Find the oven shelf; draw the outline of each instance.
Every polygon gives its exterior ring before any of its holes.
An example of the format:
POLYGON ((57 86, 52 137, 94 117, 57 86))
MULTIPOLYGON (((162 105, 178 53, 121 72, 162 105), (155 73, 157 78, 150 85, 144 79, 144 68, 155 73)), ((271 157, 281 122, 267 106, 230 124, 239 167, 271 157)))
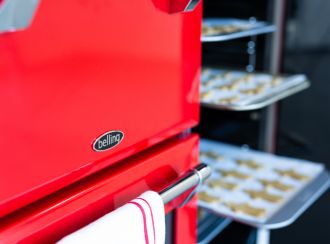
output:
MULTIPOLYGON (((330 186, 330 175, 323 165, 301 160, 275 156, 270 154, 260 152, 207 140, 201 140, 201 159, 212 167, 215 172, 223 172, 231 168, 244 174, 248 174, 251 177, 238 181, 238 188, 232 191, 217 190, 204 185, 203 191, 213 195, 211 196, 220 199, 220 203, 208 203, 201 200, 198 203, 200 208, 207 210, 218 216, 240 222, 259 229, 278 229, 289 225, 305 212, 330 186), (245 203, 254 208, 246 211, 257 211, 256 209, 263 209, 267 212, 262 216, 252 216, 232 211, 227 207, 234 202, 245 203), (246 194, 250 189, 259 189, 256 191, 265 191, 273 197, 278 195, 282 198, 281 202, 276 203, 269 200, 255 199, 246 194), (278 184, 291 185, 292 189, 286 192, 283 191, 260 187, 260 179, 267 179, 267 177, 273 178, 269 182, 276 180, 278 184), (298 170, 295 177, 299 174, 307 178, 298 182, 297 178, 291 178, 287 175, 282 176, 275 172, 288 169, 293 170, 298 170), (242 161, 258 164, 262 168, 251 170, 245 165, 236 166, 238 158, 242 161), (207 153, 214 156, 208 158, 207 153)), ((220 180, 228 182, 229 178, 214 172, 209 181, 220 180)))
POLYGON ((273 25, 266 22, 261 21, 257 21, 253 18, 246 20, 237 19, 231 18, 208 18, 203 20, 203 31, 201 41, 204 42, 216 42, 227 41, 240 38, 252 36, 269 33, 276 31, 276 27, 273 25), (219 28, 214 30, 214 27, 219 28), (207 34, 208 31, 211 34, 207 34))
POLYGON ((205 212, 206 216, 201 220, 199 221, 198 226, 198 244, 206 244, 210 242, 213 239, 221 232, 232 222, 230 219, 226 218, 220 218, 216 215, 211 214, 213 213, 205 212))
POLYGON ((201 81, 201 106, 222 110, 244 111, 251 110, 260 109, 297 93, 309 87, 310 83, 305 75, 273 76, 269 74, 261 73, 249 73, 241 71, 230 71, 219 69, 209 68, 203 70, 201 81), (280 83, 275 86, 272 82, 279 81, 280 83), (246 82, 247 79, 251 79, 248 85, 246 82), (231 78, 227 78, 225 77, 231 74, 231 78), (229 101, 231 98, 236 100, 229 101))

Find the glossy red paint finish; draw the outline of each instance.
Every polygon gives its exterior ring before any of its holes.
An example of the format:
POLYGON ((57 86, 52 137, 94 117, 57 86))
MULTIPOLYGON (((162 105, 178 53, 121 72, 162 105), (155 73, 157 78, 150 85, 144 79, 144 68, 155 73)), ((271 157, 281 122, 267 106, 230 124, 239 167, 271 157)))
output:
MULTIPOLYGON (((58 240, 64 236, 78 229, 118 207, 147 190, 152 190, 159 191, 163 189, 178 178, 185 172, 194 167, 198 162, 198 136, 191 136, 185 139, 171 140, 163 144, 113 166, 103 171, 67 188, 62 191, 4 218, 0 223, 0 243, 50 243, 58 240)), ((175 233, 180 227, 181 231, 175 238, 177 243, 195 243, 190 241, 196 239, 196 202, 193 200, 183 208, 175 210, 175 233)), ((168 212, 173 210, 173 206, 167 206, 166 211, 168 212)))
POLYGON ((0 153, 1 157, 0 172, 0 185, 3 186, 0 192, 0 217, 89 175, 166 139, 197 124, 199 115, 200 32, 201 12, 200 4, 193 12, 172 14, 158 8, 155 3, 164 7, 168 1, 160 0, 56 0, 41 0, 35 17, 30 27, 23 31, 0 34, 0 153), (106 152, 94 152, 91 146, 95 138, 110 130, 119 130, 124 132, 125 136, 121 144, 106 152))
POLYGON ((197 206, 197 198, 195 197, 187 203, 183 208, 179 208, 175 209, 174 228, 174 243, 181 244, 190 244, 197 243, 197 206))

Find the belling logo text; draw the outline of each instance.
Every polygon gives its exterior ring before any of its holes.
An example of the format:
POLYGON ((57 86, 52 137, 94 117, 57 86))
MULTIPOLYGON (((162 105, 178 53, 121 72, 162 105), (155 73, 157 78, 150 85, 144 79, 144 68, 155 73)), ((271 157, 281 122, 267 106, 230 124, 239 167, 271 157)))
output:
POLYGON ((105 151, 110 149, 116 146, 123 140, 124 136, 123 132, 119 131, 110 131, 105 133, 96 139, 93 144, 93 150, 99 152, 105 151))

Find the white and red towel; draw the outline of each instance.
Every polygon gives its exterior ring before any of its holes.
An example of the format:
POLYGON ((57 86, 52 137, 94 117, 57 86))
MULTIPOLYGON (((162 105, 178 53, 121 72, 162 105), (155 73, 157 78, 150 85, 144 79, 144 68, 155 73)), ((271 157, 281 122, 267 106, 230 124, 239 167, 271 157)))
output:
POLYGON ((58 243, 63 244, 76 243, 74 244, 87 243, 96 243, 100 244, 104 243, 129 244, 127 243, 142 244, 165 244, 165 220, 164 205, 162 200, 158 193, 151 191, 147 191, 140 196, 121 207, 93 222, 79 230, 61 239, 58 243))

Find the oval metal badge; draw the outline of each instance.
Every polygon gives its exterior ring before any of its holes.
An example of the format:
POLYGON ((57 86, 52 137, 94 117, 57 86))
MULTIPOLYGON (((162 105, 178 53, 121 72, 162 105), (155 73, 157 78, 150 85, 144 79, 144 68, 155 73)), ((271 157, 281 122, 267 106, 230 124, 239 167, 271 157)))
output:
POLYGON ((99 152, 105 151, 110 149, 118 145, 122 141, 124 137, 124 133, 120 131, 110 131, 103 134, 96 139, 93 144, 93 150, 99 152))

